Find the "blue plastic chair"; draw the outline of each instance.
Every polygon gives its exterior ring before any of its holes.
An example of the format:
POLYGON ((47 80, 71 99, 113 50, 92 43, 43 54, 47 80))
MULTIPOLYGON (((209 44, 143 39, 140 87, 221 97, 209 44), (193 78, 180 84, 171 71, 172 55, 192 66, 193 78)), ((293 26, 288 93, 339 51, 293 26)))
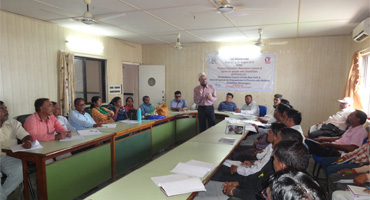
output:
POLYGON ((259 117, 262 117, 266 115, 267 111, 267 107, 265 106, 259 105, 259 117))

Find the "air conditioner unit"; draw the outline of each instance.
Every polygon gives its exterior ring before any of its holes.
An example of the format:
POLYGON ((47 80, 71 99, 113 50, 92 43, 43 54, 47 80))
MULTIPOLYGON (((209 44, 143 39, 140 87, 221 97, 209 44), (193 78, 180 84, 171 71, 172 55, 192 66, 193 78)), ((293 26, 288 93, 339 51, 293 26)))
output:
POLYGON ((357 42, 361 42, 367 38, 369 37, 370 33, 370 18, 368 18, 364 20, 353 30, 352 35, 354 41, 357 42))

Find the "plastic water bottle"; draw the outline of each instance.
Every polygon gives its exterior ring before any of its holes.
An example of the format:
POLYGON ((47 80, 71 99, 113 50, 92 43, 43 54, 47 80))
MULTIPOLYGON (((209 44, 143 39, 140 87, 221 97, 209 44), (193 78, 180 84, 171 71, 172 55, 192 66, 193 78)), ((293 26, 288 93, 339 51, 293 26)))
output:
POLYGON ((140 122, 141 122, 142 118, 141 114, 141 110, 139 107, 137 110, 137 121, 140 122))

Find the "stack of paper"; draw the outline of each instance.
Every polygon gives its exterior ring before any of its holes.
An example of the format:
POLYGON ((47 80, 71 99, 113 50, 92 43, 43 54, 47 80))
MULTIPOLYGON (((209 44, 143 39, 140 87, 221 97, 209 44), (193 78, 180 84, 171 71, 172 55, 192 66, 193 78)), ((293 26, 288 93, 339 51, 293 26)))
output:
POLYGON ((58 140, 61 142, 68 141, 77 140, 81 140, 85 138, 83 136, 77 135, 78 136, 67 137, 64 139, 58 140))
POLYGON ((114 124, 112 123, 110 124, 102 124, 102 127, 98 127, 101 128, 116 128, 116 125, 118 124, 114 124))
POLYGON ((28 151, 32 150, 39 149, 43 148, 37 140, 35 140, 32 144, 31 148, 30 149, 26 149, 22 147, 22 144, 16 145, 9 148, 13 151, 12 152, 24 151, 28 151))
POLYGON ((141 123, 136 120, 122 120, 118 122, 122 122, 128 124, 132 124, 141 123))
POLYGON ((218 142, 222 144, 224 144, 233 145, 235 141, 235 139, 226 137, 222 137, 224 138, 221 138, 218 142))
POLYGON ((210 163, 203 162, 199 161, 191 160, 190 162, 184 163, 181 162, 177 164, 177 165, 171 172, 179 174, 183 174, 188 175, 194 177, 201 177, 205 176, 205 175, 216 167, 217 167, 217 165, 210 163))
POLYGON ((161 190, 168 196, 172 196, 176 195, 189 193, 194 192, 202 191, 206 191, 206 190, 203 184, 200 180, 199 178, 189 178, 187 179, 186 179, 174 181, 169 182, 161 183, 161 190))
POLYGON ((370 198, 370 193, 365 192, 363 191, 367 188, 363 187, 360 187, 351 185, 347 185, 348 188, 351 192, 355 200, 365 199, 369 200, 370 198))
POLYGON ((87 129, 83 130, 78 130, 77 132, 82 136, 95 135, 102 134, 99 130, 95 129, 87 129))

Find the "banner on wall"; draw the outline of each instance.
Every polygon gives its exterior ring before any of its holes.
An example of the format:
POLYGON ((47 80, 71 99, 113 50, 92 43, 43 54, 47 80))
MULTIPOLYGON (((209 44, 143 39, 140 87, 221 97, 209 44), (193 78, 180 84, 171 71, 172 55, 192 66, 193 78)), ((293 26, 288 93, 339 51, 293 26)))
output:
POLYGON ((221 58, 217 55, 207 55, 207 82, 215 86, 216 90, 239 91, 273 91, 274 60, 274 55, 270 54, 263 54, 253 58, 239 57, 221 58))

